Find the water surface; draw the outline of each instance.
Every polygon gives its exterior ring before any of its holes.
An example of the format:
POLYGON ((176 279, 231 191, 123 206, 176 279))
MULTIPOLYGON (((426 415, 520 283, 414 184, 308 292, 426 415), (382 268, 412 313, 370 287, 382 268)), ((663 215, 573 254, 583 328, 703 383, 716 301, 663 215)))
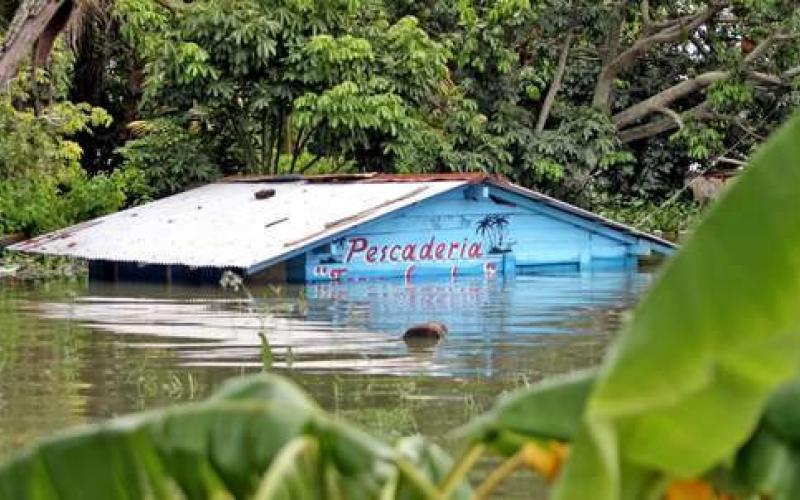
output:
MULTIPOLYGON (((263 368, 260 331, 269 339, 273 370, 289 376, 307 389, 325 407, 389 438, 420 432, 455 450, 459 444, 445 439, 448 432, 489 407, 500 393, 552 375, 594 365, 600 360, 622 315, 652 281, 650 273, 522 275, 510 280, 465 279, 415 282, 381 281, 251 289, 250 294, 215 288, 45 283, 33 286, 0 283, 0 458, 53 431, 130 412, 205 397, 224 379, 263 368), (400 339, 407 325, 434 319, 449 325, 449 338, 434 348, 409 347, 400 339)), ((512 483, 508 496, 530 497, 530 484, 512 483)))

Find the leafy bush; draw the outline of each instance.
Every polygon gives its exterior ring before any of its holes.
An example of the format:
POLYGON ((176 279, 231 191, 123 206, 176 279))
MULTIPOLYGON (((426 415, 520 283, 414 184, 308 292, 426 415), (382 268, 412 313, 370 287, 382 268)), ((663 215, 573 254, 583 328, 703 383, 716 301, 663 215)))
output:
POLYGON ((690 229, 699 218, 701 208, 698 204, 679 200, 668 202, 662 204, 642 199, 636 199, 630 200, 618 198, 602 201, 596 208, 597 213, 612 220, 622 222, 647 232, 660 231, 673 234, 690 229))
POLYGON ((152 194, 157 197, 175 193, 194 185, 206 183, 218 177, 221 173, 217 165, 213 163, 208 153, 209 147, 201 134, 194 132, 172 120, 161 119, 150 122, 139 122, 129 125, 139 137, 131 140, 117 150, 122 158, 123 169, 133 169, 142 172, 146 183, 152 190, 152 194))
POLYGON ((81 167, 82 148, 70 138, 78 133, 90 133, 94 127, 106 127, 110 122, 110 117, 103 109, 83 103, 59 102, 50 105, 37 115, 34 111, 15 109, 9 96, 0 96, 0 233, 19 232, 34 234, 54 229, 117 210, 128 202, 146 198, 148 190, 140 173, 134 169, 122 169, 109 174, 88 175, 81 167))
POLYGON ((102 108, 93 107, 85 103, 58 102, 50 106, 38 115, 32 110, 19 110, 14 107, 12 97, 0 95, 0 179, 17 178, 56 174, 64 169, 79 167, 82 150, 78 143, 69 138, 80 132, 91 132, 92 127, 103 127, 109 125, 111 118, 102 108))
POLYGON ((117 170, 110 174, 101 173, 90 177, 79 167, 74 166, 51 175, 39 175, 16 178, 0 182, 0 233, 22 232, 29 235, 33 235, 52 230, 115 211, 124 206, 129 199, 144 199, 147 195, 148 190, 144 183, 144 177, 138 170, 132 169, 117 170))

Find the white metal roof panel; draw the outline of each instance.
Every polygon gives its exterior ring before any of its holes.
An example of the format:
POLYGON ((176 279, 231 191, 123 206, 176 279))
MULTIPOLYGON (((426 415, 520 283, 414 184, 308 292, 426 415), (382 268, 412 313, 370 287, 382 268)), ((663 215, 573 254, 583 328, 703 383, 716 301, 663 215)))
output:
POLYGON ((463 185, 466 181, 442 181, 438 182, 410 182, 332 183, 284 182, 222 183, 212 184, 73 226, 14 245, 10 249, 24 252, 68 256, 95 260, 195 266, 250 268, 271 261, 357 225, 463 185), (255 193, 264 189, 276 189, 273 197, 261 200, 255 199, 255 193))

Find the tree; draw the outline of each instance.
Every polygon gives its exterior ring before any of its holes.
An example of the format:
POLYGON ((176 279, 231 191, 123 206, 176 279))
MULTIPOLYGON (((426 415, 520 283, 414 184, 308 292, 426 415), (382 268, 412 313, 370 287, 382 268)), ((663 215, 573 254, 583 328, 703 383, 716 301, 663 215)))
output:
MULTIPOLYGON (((185 6, 169 23, 166 43, 143 45, 153 47, 148 52, 148 110, 170 107, 174 118, 191 114, 203 123, 203 131, 216 140, 218 157, 227 169, 254 172, 277 172, 281 154, 290 155, 289 171, 306 171, 323 158, 359 159, 360 168, 379 168, 385 142, 398 137, 420 122, 423 109, 432 103, 446 74, 446 52, 409 18, 389 22, 382 10, 369 2, 340 1, 317 4, 289 1, 251 1, 238 3, 207 1, 185 6), (298 160, 307 151, 314 156, 301 165, 298 160)), ((157 37, 163 41, 163 25, 135 34, 140 39, 157 37)))
MULTIPOLYGON (((62 31, 48 9, 56 4, 84 29, 71 31, 76 61, 71 77, 69 99, 107 108, 115 124, 103 133, 80 133, 76 138, 86 153, 81 163, 88 172, 107 171, 126 165, 152 172, 156 184, 172 171, 165 194, 213 178, 215 172, 307 173, 343 170, 494 172, 591 209, 613 206, 633 197, 647 204, 675 198, 694 169, 739 168, 758 144, 800 103, 800 53, 797 42, 800 10, 793 2, 742 0, 611 0, 439 0, 429 1, 337 0, 325 3, 294 0, 195 1, 135 0, 75 0, 66 2, 22 1, 6 38, 0 68, 29 53, 34 39, 62 31), (103 15, 84 15, 90 5, 103 15)), ((41 107, 34 84, 30 106, 41 107)))

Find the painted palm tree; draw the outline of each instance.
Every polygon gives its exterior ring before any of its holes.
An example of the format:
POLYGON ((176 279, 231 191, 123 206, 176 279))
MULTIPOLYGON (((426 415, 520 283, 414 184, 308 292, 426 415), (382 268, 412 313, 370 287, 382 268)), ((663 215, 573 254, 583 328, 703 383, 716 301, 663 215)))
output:
POLYGON ((493 216, 493 222, 494 230, 497 236, 497 244, 496 246, 498 250, 503 251, 508 250, 505 248, 507 232, 506 234, 508 226, 510 223, 508 215, 502 215, 498 214, 493 216))
POLYGON ((480 235, 483 238, 487 238, 487 236, 491 239, 492 230, 493 226, 493 216, 489 215, 484 217, 477 222, 476 227, 476 234, 480 235))
POLYGON ((498 214, 492 214, 484 217, 477 222, 476 227, 476 234, 489 241, 490 253, 500 253, 509 250, 510 246, 507 237, 507 229, 510 222, 508 215, 498 214))

